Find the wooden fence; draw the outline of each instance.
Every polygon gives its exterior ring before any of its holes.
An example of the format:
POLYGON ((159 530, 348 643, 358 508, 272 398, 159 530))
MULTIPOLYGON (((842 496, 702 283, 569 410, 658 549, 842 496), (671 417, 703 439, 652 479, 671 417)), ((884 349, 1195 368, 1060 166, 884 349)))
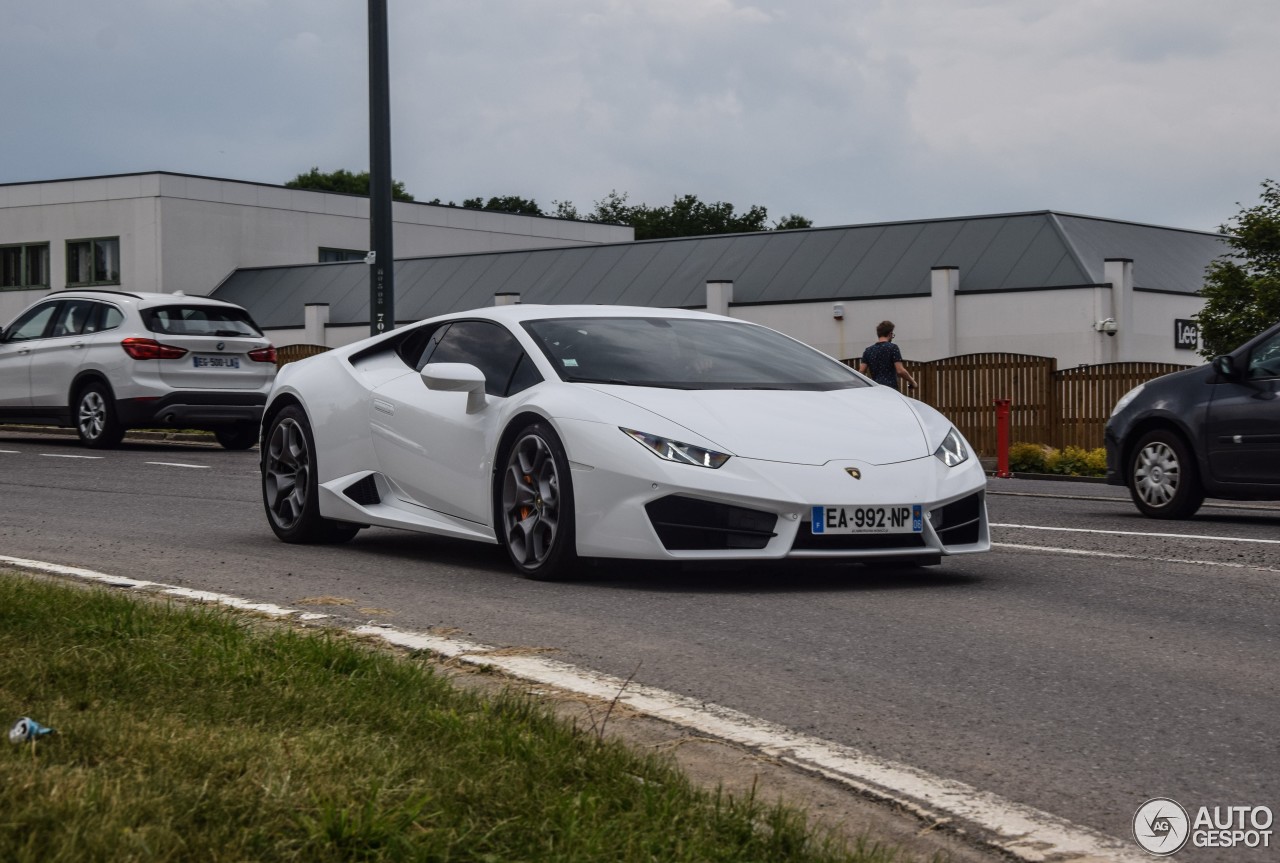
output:
POLYGON ((930 362, 904 361, 920 385, 914 395, 948 416, 982 456, 996 455, 996 427, 994 401, 999 398, 1011 399, 1011 442, 1034 442, 1060 448, 1071 446, 1093 449, 1103 446, 1103 428, 1116 402, 1127 390, 1156 377, 1189 367, 1167 363, 1129 362, 1075 367, 1059 370, 1054 358, 1006 353, 984 353, 952 357, 930 362))
POLYGON ((293 344, 277 348, 277 358, 276 362, 278 368, 288 363, 328 351, 328 347, 310 344, 293 344))

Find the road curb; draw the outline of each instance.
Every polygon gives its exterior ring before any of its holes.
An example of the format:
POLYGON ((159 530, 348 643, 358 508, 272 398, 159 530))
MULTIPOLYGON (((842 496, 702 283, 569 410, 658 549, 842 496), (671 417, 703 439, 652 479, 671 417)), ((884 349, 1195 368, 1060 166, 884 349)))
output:
MULTIPOLYGON (((213 433, 185 432, 145 429, 131 429, 126 432, 125 439, 142 442, 178 442, 215 444, 216 440, 213 433)), ((78 433, 74 428, 54 426, 11 424, 0 424, 0 431, 10 431, 20 433, 43 434, 65 437, 76 437, 78 433)))

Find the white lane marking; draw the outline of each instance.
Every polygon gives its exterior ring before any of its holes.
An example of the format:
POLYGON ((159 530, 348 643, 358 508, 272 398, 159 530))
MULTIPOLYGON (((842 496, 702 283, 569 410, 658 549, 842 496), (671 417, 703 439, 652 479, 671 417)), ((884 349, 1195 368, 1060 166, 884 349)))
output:
POLYGON ((62 458, 75 459, 91 459, 98 460, 106 458, 102 456, 67 454, 62 454, 40 453, 42 457, 62 458))
POLYGON ((185 468, 206 469, 210 469, 211 466, 185 463, 161 462, 145 462, 146 464, 162 466, 169 466, 185 468))
POLYGON ((224 605, 234 608, 258 612, 275 617, 284 617, 296 614, 302 619, 318 619, 328 615, 305 614, 299 611, 269 603, 257 603, 230 595, 171 586, 156 582, 111 575, 87 569, 63 566, 39 561, 4 556, 0 556, 0 562, 12 566, 91 580, 112 586, 136 589, 146 589, 166 595, 224 605))
POLYGON ((1269 544, 1280 544, 1280 540, 1169 533, 1144 532, 1060 527, 1013 524, 996 524, 992 523, 989 527, 1078 533, 1144 537, 1188 539, 1269 544))
POLYGON ((1010 549, 1085 556, 1167 563, 1247 569, 1251 569, 1268 572, 1280 572, 1278 569, 1256 565, 1230 562, 1183 559, 1154 558, 1147 556, 1089 550, 1044 546, 993 542, 991 546, 1010 549))
POLYGON ((21 454, 21 451, 4 450, 0 450, 0 454, 21 454))
MULTIPOLYGON (((520 679, 610 701, 615 699, 646 715, 748 747, 881 800, 892 802, 938 825, 958 818, 987 832, 976 838, 1018 860, 1030 863, 1093 863, 1103 860, 1119 863, 1146 863, 1150 859, 1127 842, 955 780, 938 777, 912 767, 872 756, 850 747, 800 734, 731 709, 541 657, 495 655, 489 645, 399 630, 385 626, 360 625, 350 630, 357 635, 373 635, 393 645, 426 650, 476 666, 496 668, 520 679)), ((297 611, 225 595, 112 576, 96 571, 0 555, 0 563, 93 580, 116 586, 144 587, 166 593, 283 617, 297 611)), ((299 619, 318 619, 327 615, 305 614, 299 619)))

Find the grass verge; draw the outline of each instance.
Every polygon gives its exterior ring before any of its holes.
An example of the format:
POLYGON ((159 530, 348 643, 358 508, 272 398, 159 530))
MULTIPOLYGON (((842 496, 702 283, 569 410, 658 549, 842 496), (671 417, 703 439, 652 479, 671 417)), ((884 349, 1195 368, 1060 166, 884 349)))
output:
POLYGON ((0 572, 0 719, 6 727, 25 714, 57 730, 53 736, 0 749, 0 859, 14 863, 72 861, 521 861, 841 861, 883 863, 896 857, 891 849, 865 843, 852 847, 813 829, 798 810, 694 788, 667 759, 642 754, 550 716, 537 702, 513 693, 490 698, 456 689, 428 667, 335 635, 265 625, 227 610, 167 605, 0 572))

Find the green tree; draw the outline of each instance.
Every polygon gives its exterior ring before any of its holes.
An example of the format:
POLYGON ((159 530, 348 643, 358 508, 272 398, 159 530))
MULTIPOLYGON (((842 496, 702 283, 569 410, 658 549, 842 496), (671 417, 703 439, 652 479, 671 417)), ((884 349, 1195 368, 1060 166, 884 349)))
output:
POLYGON ((1197 316, 1202 342, 1201 354, 1207 358, 1228 352, 1280 320, 1280 184, 1273 180, 1262 182, 1261 204, 1243 209, 1222 227, 1232 251, 1209 264, 1201 294, 1206 302, 1197 316))
MULTIPOLYGON (((585 220, 626 225, 634 227, 636 239, 640 240, 755 232, 769 230, 767 208, 754 204, 743 212, 737 212, 733 204, 724 202, 705 203, 692 193, 676 197, 670 206, 628 205, 626 194, 614 191, 595 204, 595 209, 585 216, 585 220)), ((813 222, 793 213, 775 224, 772 229, 811 227, 813 222)), ((558 202, 557 214, 578 211, 570 204, 558 202)))
POLYGON ((808 228, 813 227, 813 221, 797 214, 791 214, 776 222, 773 226, 772 230, 784 230, 808 228))
MULTIPOLYGON (((318 167, 314 167, 307 173, 298 175, 292 180, 283 184, 288 188, 335 192, 368 196, 370 185, 370 175, 368 171, 353 173, 344 169, 331 172, 321 172, 318 167)), ((405 201, 413 201, 414 197, 406 191, 403 182, 392 180, 392 196, 394 200, 405 201)))
POLYGON ((464 200, 462 206, 466 208, 487 210, 522 215, 545 215, 535 200, 509 195, 510 196, 491 197, 486 201, 479 197, 464 200))

